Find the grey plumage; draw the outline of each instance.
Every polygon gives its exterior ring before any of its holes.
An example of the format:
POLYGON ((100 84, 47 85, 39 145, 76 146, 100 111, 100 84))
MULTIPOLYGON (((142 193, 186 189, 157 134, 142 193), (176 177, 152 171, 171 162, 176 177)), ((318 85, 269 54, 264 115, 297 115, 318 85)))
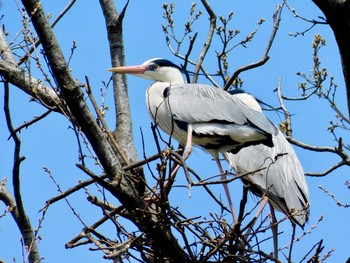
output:
POLYGON ((186 142, 188 125, 191 125, 193 130, 193 143, 204 148, 215 157, 217 158, 218 152, 224 152, 228 151, 236 153, 242 148, 249 145, 262 144, 272 147, 271 139, 278 131, 276 128, 262 113, 250 108, 237 97, 232 96, 228 93, 222 90, 208 85, 198 84, 173 84, 157 82, 150 86, 146 94, 146 102, 149 113, 152 118, 161 128, 165 132, 172 135, 184 145, 186 142))
MULTIPOLYGON (((181 73, 182 69, 166 59, 151 59, 138 66, 112 68, 110 71, 118 73, 128 73, 156 81, 146 90, 146 103, 149 114, 164 132, 176 138, 180 143, 192 145, 192 143, 203 148, 215 158, 222 174, 222 179, 226 178, 219 161, 219 152, 223 153, 225 158, 238 173, 254 171, 262 167, 267 167, 263 171, 243 178, 243 182, 250 185, 250 190, 258 196, 266 194, 274 208, 290 216, 292 221, 303 227, 308 218, 309 212, 309 201, 308 190, 303 169, 293 149, 283 135, 265 116, 256 100, 249 94, 238 92, 232 95, 218 88, 201 84, 185 84, 181 73)), ((230 206, 234 220, 235 216, 227 185, 223 183, 230 206)))
MULTIPOLYGON (((275 147, 267 147, 263 145, 258 145, 247 147, 235 154, 225 152, 224 156, 233 168, 240 174, 257 170, 260 168, 266 168, 266 169, 248 176, 243 179, 244 184, 249 184, 251 192, 259 196, 266 194, 274 208, 290 216, 290 220, 303 227, 308 220, 309 216, 309 208, 310 204, 307 184, 304 175, 304 171, 298 158, 290 143, 286 139, 282 132, 278 131, 276 135, 271 138, 275 147)), ((237 95, 232 96, 239 96, 244 101, 251 104, 250 106, 261 112, 260 106, 251 95, 247 94, 237 95)))

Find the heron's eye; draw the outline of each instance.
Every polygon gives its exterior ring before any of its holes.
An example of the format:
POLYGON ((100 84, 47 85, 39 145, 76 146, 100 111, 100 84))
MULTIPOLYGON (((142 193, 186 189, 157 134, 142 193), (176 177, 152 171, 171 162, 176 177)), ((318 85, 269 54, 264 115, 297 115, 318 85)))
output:
POLYGON ((159 67, 157 64, 153 64, 151 65, 150 65, 149 69, 153 71, 157 70, 159 67))

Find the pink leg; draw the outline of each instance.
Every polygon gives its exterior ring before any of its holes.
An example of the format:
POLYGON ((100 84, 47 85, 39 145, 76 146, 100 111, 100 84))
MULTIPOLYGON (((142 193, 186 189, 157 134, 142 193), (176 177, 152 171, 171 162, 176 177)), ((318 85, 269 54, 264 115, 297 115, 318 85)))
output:
MULTIPOLYGON (((192 149, 192 126, 190 125, 188 125, 187 135, 187 139, 183 155, 183 161, 184 161, 190 156, 192 149)), ((174 177, 181 166, 182 165, 177 165, 172 172, 170 178, 172 178, 174 177)))
MULTIPOLYGON (((183 155, 183 161, 184 161, 188 158, 191 153, 192 149, 192 129, 191 125, 188 125, 187 140, 183 155)), ((179 163, 173 170, 170 175, 170 177, 172 180, 174 179, 176 174, 180 168, 181 166, 179 163)), ((149 198, 145 198, 144 200, 151 201, 159 197, 156 195, 155 195, 149 198)), ((169 181, 166 181, 163 186, 164 188, 168 188, 170 184, 169 185, 169 181)), ((188 180, 190 180, 189 177, 188 180)))
POLYGON ((187 134, 187 139, 186 144, 183 155, 183 159, 186 160, 188 158, 192 151, 192 134, 193 130, 191 125, 188 125, 187 134))
MULTIPOLYGON (((236 223, 237 219, 235 214, 233 205, 230 194, 229 189, 227 183, 223 183, 223 185, 227 199, 229 204, 233 219, 234 223, 236 223)), ((224 171, 222 167, 219 159, 215 159, 216 162, 218 167, 221 174, 221 180, 225 180, 224 181, 227 179, 226 174, 224 171)))

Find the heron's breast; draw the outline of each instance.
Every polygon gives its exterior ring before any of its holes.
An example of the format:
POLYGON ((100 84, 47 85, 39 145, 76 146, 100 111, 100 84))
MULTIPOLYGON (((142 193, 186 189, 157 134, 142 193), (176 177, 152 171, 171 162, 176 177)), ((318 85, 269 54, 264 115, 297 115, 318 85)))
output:
POLYGON ((180 143, 185 144, 186 142, 187 126, 179 127, 175 120, 169 104, 169 100, 167 98, 170 86, 170 84, 166 83, 156 82, 147 89, 146 94, 146 103, 148 112, 153 121, 166 133, 172 136, 180 142, 180 143))

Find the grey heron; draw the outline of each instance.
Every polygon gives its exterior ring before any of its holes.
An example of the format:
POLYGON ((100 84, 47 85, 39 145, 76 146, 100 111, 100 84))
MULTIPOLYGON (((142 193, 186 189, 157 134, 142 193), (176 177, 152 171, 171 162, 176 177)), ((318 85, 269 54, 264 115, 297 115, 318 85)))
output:
MULTIPOLYGON (((249 190, 259 197, 265 197, 257 214, 258 214, 269 201, 274 220, 273 208, 282 212, 290 219, 293 225, 297 224, 303 228, 309 217, 310 204, 307 184, 305 178, 302 166, 294 150, 280 130, 276 135, 271 138, 275 147, 267 147, 264 145, 255 145, 241 149, 238 153, 225 152, 224 156, 234 170, 239 174, 255 171, 261 168, 267 168, 256 173, 248 175, 242 179, 244 183, 249 185, 249 190)), ((258 111, 262 111, 260 106, 253 96, 248 93, 237 92, 231 95, 238 97, 252 108, 258 111)), ((273 224, 272 230, 274 234, 275 255, 277 258, 277 224, 273 224)))
MULTIPOLYGON (((224 90, 209 85, 199 84, 185 84, 181 68, 167 59, 156 58, 145 61, 142 65, 109 68, 109 71, 116 73, 127 73, 155 81, 146 91, 146 103, 149 115, 158 126, 166 133, 172 136, 185 146, 183 157, 184 161, 191 154, 192 144, 202 147, 215 159, 221 174, 221 179, 226 181, 226 175, 219 161, 219 153, 231 152, 235 154, 245 147, 262 144, 268 147, 273 147, 273 138, 278 132, 277 128, 267 119, 263 113, 250 107, 238 97, 232 96, 224 90)), ((223 184, 234 222, 236 220, 228 186, 223 184)))
MULTIPOLYGON (((309 200, 308 187, 305 178, 302 166, 294 150, 281 131, 278 130, 277 134, 272 137, 274 147, 267 147, 261 144, 243 148, 238 153, 225 152, 224 156, 231 166, 235 170, 240 174, 254 171, 265 166, 267 168, 255 174, 248 175, 242 179, 243 181, 250 184, 251 191, 260 197, 266 194, 272 206, 278 210, 289 216, 292 221, 303 228, 308 219, 309 215, 309 200)), ((238 97, 248 105, 258 111, 263 112, 257 101, 250 94, 238 92, 233 95, 238 97)))

